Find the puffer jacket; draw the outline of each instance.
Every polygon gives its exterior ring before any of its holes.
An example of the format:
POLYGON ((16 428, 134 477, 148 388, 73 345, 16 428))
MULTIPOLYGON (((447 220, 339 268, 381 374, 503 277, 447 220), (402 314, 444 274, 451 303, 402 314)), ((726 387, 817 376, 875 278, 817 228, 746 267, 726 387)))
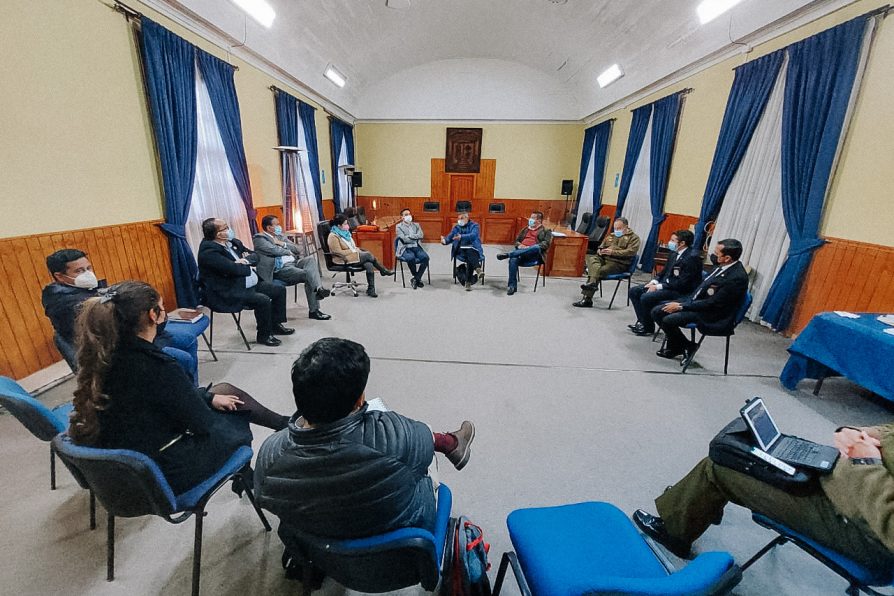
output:
POLYGON ((432 479, 427 474, 434 455, 433 435, 427 425, 392 412, 370 411, 365 407, 335 422, 310 429, 297 427, 297 413, 290 422, 289 427, 270 436, 261 447, 256 463, 255 490, 261 506, 278 516, 281 521, 279 533, 288 548, 289 530, 293 528, 319 536, 334 538, 356 538, 374 535, 404 527, 434 528, 436 511, 432 479))

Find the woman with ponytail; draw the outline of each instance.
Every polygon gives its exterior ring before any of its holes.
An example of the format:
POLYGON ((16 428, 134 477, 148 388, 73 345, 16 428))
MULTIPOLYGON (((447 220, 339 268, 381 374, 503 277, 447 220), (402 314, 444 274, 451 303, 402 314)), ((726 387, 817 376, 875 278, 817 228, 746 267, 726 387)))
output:
POLYGON ((129 449, 143 453, 156 461, 175 494, 185 491, 217 471, 239 446, 251 444, 250 422, 276 430, 287 427, 288 418, 270 411, 241 390, 225 382, 207 389, 195 387, 177 362, 152 344, 158 326, 166 320, 163 302, 155 288, 143 282, 127 281, 112 286, 103 296, 87 299, 76 322, 79 367, 69 434, 75 443, 105 448, 129 449))

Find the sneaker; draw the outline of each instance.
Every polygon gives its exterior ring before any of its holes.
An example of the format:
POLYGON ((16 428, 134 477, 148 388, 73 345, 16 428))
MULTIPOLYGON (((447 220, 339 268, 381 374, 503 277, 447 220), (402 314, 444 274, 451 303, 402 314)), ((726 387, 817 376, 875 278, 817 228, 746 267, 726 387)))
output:
POLYGON ((473 423, 469 421, 464 421, 461 425, 460 429, 451 433, 457 440, 458 444, 450 453, 446 454, 447 459, 453 464, 456 470, 461 470, 467 463, 470 457, 470 448, 475 436, 475 428, 473 423))
POLYGON ((471 288, 472 284, 470 280, 467 280, 465 284, 465 290, 467 291, 471 291, 472 287, 471 288))
POLYGON ((413 290, 417 289, 419 284, 415 278, 411 278, 411 286, 413 290))

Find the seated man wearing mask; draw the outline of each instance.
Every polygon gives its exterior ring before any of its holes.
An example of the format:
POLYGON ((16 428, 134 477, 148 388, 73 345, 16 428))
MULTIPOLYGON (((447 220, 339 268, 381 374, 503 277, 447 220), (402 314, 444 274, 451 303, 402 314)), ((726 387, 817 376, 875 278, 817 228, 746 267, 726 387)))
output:
MULTIPOLYGON (((75 321, 82 305, 88 299, 100 295, 104 290, 104 283, 100 283, 85 252, 77 249, 61 249, 46 257, 47 268, 54 281, 43 288, 42 301, 46 316, 50 319, 55 332, 63 342, 62 349, 70 347, 73 353, 77 349, 75 338, 75 321)), ((153 343, 178 361, 194 383, 198 382, 197 337, 208 326, 206 322, 191 324, 174 323, 161 325, 153 343)), ((75 366, 76 358, 74 353, 63 354, 67 362, 75 366)))
POLYGON ((528 227, 520 231, 516 240, 516 249, 508 253, 497 254, 497 260, 509 259, 509 274, 507 295, 512 295, 517 292, 518 266, 532 266, 539 262, 545 262, 545 256, 552 238, 552 232, 543 226, 543 212, 535 211, 531 215, 528 221, 528 227))
POLYGON ((301 257, 301 251, 298 246, 284 237, 278 218, 274 215, 267 215, 261 221, 262 231, 253 235, 254 252, 258 255, 257 273, 260 279, 266 281, 278 280, 288 286, 304 283, 310 319, 321 320, 329 320, 331 316, 322 312, 319 307, 319 302, 331 293, 322 287, 319 268, 316 258, 312 256, 301 257))
POLYGON ((404 208, 401 212, 402 221, 396 225, 397 243, 396 257, 406 262, 412 276, 411 285, 414 289, 425 287, 422 278, 429 264, 429 256, 421 246, 424 235, 422 228, 418 223, 414 223, 410 209, 404 208))
POLYGON ((587 255, 586 260, 588 275, 587 283, 581 285, 582 293, 581 299, 572 305, 576 307, 593 307, 592 299, 601 282, 607 275, 621 273, 628 270, 633 259, 638 253, 640 246, 640 238, 629 228, 628 219, 619 216, 614 222, 613 233, 606 236, 594 255, 587 255))
POLYGON ((441 237, 441 244, 451 244, 451 259, 455 259, 460 262, 465 263, 465 275, 460 275, 465 286, 466 291, 470 291, 473 280, 473 273, 481 276, 480 269, 480 264, 484 256, 479 233, 479 227, 477 223, 471 221, 468 213, 459 213, 457 224, 451 230, 446 237, 441 237))
POLYGON ((373 254, 357 247, 350 232, 349 223, 344 215, 338 214, 330 222, 330 233, 327 241, 328 247, 334 258, 336 263, 360 263, 366 271, 367 285, 366 295, 376 299, 374 268, 383 276, 391 276, 394 272, 381 265, 373 254))

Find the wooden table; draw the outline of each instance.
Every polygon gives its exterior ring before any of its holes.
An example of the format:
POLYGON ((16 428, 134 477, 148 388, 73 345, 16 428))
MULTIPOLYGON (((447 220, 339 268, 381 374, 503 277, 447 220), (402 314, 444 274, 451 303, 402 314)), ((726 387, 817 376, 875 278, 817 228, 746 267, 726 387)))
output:
POLYGON ((394 245, 396 234, 395 227, 401 220, 401 216, 384 216, 375 218, 369 225, 377 226, 378 230, 368 230, 354 229, 353 236, 357 247, 368 251, 374 255, 380 263, 386 267, 391 268, 395 264, 394 245))
MULTIPOLYGON (((580 277, 583 273, 589 237, 585 234, 581 234, 556 222, 544 221, 543 226, 552 231, 564 234, 564 236, 553 236, 547 255, 546 263, 544 269, 544 275, 567 277, 580 277)), ((528 225, 526 218, 518 218, 517 226, 519 230, 528 225)))

